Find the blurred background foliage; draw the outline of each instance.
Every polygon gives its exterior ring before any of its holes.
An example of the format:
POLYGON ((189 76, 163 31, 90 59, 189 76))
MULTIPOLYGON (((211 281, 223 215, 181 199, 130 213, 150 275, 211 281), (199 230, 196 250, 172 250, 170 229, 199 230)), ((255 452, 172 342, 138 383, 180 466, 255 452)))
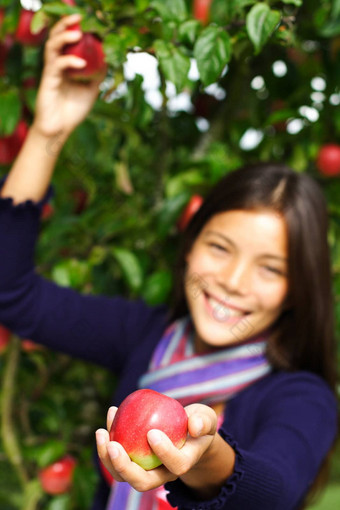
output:
MULTIPOLYGON (((31 124, 42 66, 44 45, 21 44, 16 37, 16 29, 22 8, 38 10, 33 19, 32 30, 39 31, 44 23, 50 25, 62 15, 76 11, 83 14, 82 29, 95 32, 102 38, 109 68, 96 105, 86 121, 74 132, 61 153, 53 181, 55 194, 43 213, 39 243, 36 252, 37 271, 61 285, 70 286, 84 293, 121 294, 131 298, 143 297, 151 306, 168 301, 172 285, 172 270, 180 235, 178 222, 191 195, 203 196, 220 177, 244 164, 261 160, 284 161, 298 172, 307 172, 320 183, 328 200, 338 339, 340 331, 340 171, 331 176, 317 165, 318 152, 327 144, 339 144, 340 124, 340 0, 292 0, 257 2, 253 0, 104 0, 78 1, 75 8, 56 0, 29 1, 0 0, 0 141, 9 139, 21 119, 31 124)), ((2 510, 23 509, 65 510, 89 508, 97 477, 92 466, 95 428, 103 426, 115 383, 114 377, 101 369, 30 344, 22 345, 13 337, 0 356, 2 432, 0 447, 0 506, 2 510), (51 496, 44 493, 38 481, 39 471, 67 454, 73 456, 77 463, 71 489, 63 494, 51 496)), ((332 464, 331 483, 325 498, 340 498, 333 484, 340 475, 340 457, 337 453, 332 464)), ((7 175, 10 161, 0 166, 0 176, 7 175)), ((330 499, 314 508, 330 508, 330 499)))

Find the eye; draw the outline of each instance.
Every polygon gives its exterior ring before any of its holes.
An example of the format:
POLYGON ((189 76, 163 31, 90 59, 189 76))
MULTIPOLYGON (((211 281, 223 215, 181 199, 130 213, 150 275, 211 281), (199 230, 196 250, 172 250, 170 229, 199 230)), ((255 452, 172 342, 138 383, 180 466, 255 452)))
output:
POLYGON ((262 266, 265 270, 273 274, 276 274, 284 277, 285 273, 279 269, 276 268, 271 266, 262 266))
POLYGON ((229 251, 226 247, 216 243, 209 243, 209 246, 217 250, 218 251, 223 252, 227 252, 229 251))

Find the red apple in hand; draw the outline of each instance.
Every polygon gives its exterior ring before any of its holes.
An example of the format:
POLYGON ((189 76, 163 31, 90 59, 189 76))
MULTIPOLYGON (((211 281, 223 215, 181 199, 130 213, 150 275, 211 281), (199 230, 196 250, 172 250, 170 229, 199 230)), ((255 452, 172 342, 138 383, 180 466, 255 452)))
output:
POLYGON ((327 144, 322 146, 317 157, 316 164, 317 168, 323 175, 328 176, 333 176, 340 175, 340 145, 332 144, 327 144))
POLYGON ((147 432, 152 429, 157 429, 163 431, 169 438, 177 448, 181 448, 186 441, 188 421, 187 415, 182 405, 176 400, 165 395, 149 389, 142 389, 134 392, 124 399, 118 409, 112 424, 110 432, 110 440, 119 442, 124 448, 132 460, 146 470, 153 469, 162 464, 160 460, 152 451, 147 440, 147 432))
POLYGON ((190 199, 188 203, 177 222, 177 226, 179 230, 179 231, 183 232, 186 228, 192 218, 201 206, 204 200, 203 199, 200 195, 193 195, 190 199))
POLYGON ((22 118, 19 122, 14 132, 10 135, 0 137, 0 164, 9 164, 13 162, 17 155, 25 139, 28 132, 28 126, 26 122, 22 118))
POLYGON ((19 20, 15 35, 15 39, 23 45, 32 46, 37 46, 41 45, 44 41, 47 34, 47 28, 43 28, 37 33, 33 33, 31 30, 31 23, 35 12, 30 10, 22 9, 20 13, 19 20))
MULTIPOLYGON (((91 33, 85 32, 77 43, 66 45, 63 49, 63 54, 68 55, 74 55, 83 59, 87 62, 86 66, 80 69, 67 69, 67 74, 70 79, 81 81, 87 81, 98 78, 106 69, 105 55, 103 49, 102 42, 99 37, 91 33)), ((79 30, 80 26, 76 24, 68 30, 79 30)))
POLYGON ((46 493, 53 495, 63 494, 69 490, 72 484, 73 479, 73 475, 76 464, 76 462, 74 458, 70 456, 67 456, 42 469, 39 473, 39 479, 42 487, 46 493))

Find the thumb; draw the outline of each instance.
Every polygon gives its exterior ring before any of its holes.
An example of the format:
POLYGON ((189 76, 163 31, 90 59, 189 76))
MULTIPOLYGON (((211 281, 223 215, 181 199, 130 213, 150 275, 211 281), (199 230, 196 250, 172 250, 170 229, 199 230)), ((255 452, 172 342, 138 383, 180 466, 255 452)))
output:
POLYGON ((193 437, 200 437, 206 435, 215 435, 217 428, 217 416, 214 410, 207 406, 199 404, 195 404, 186 407, 186 411, 188 415, 188 430, 189 434, 193 437))

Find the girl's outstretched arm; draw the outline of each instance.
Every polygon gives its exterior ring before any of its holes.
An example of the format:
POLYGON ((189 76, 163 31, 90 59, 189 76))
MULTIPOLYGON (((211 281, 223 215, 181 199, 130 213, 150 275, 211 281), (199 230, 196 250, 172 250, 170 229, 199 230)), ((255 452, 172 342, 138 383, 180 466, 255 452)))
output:
POLYGON ((81 31, 66 29, 80 20, 80 15, 71 15, 63 18, 57 22, 51 30, 45 48, 45 63, 37 98, 35 117, 24 144, 14 163, 0 194, 3 197, 12 197, 14 205, 29 200, 37 202, 42 199, 50 183, 57 158, 65 142, 73 130, 84 120, 91 109, 98 94, 98 87, 104 76, 90 82, 82 83, 70 80, 64 71, 67 67, 82 68, 86 63, 83 59, 70 55, 61 55, 64 44, 76 42, 81 38, 81 31))

